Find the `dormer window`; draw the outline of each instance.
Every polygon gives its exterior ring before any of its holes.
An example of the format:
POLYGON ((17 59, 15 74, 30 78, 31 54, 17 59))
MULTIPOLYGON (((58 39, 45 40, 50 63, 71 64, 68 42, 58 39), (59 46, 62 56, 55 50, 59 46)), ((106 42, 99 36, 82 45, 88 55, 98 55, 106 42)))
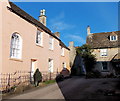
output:
POLYGON ((111 35, 110 37, 110 41, 116 41, 117 39, 117 35, 111 35))

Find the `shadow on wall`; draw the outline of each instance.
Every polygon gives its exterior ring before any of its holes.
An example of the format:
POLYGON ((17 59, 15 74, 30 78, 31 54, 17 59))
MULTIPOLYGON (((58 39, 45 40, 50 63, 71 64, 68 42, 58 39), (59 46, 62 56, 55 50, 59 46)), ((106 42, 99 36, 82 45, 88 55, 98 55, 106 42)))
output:
POLYGON ((77 54, 74 61, 73 65, 71 69, 71 76, 81 76, 86 75, 86 72, 84 64, 83 59, 79 54, 77 54))

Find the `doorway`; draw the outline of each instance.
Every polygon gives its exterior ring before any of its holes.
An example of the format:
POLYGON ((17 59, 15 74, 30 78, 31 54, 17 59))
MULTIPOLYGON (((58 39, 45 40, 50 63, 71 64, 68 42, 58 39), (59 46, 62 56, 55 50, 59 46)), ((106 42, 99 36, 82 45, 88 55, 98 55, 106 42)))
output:
POLYGON ((35 71, 37 68, 37 60, 35 59, 31 59, 31 63, 30 76, 32 83, 34 80, 33 76, 34 76, 35 71))

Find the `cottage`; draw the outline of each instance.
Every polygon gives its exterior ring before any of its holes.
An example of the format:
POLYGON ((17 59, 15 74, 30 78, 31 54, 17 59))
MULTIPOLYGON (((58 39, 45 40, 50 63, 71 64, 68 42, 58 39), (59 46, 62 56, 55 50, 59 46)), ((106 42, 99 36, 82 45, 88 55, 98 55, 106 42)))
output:
POLYGON ((118 70, 120 67, 120 55, 119 57, 120 43, 119 39, 120 37, 120 31, 107 32, 97 33, 91 33, 90 28, 90 26, 88 26, 87 29, 88 36, 87 37, 86 43, 89 44, 94 51, 93 52, 94 56, 95 54, 97 59, 96 69, 98 70, 104 75, 112 73, 114 74, 118 74, 118 71, 114 71, 116 70, 114 69, 118 70))
POLYGON ((1 82, 2 84, 4 81, 4 85, 13 84, 16 82, 22 82, 23 78, 26 78, 24 75, 30 76, 32 78, 34 73, 37 68, 41 71, 43 75, 43 79, 47 80, 47 79, 51 78, 55 78, 56 73, 58 73, 64 68, 62 67, 70 69, 69 68, 69 49, 60 39, 60 34, 59 32, 53 33, 46 27, 46 22, 47 18, 45 14, 45 10, 44 9, 40 11, 39 21, 35 19, 27 13, 18 7, 13 3, 8 1, 9 0, 1 0, 0 3, 0 23, 1 21, 0 25, 0 39, 1 37, 0 44, 0 59, 2 60, 0 63, 0 75, 2 79, 1 82), (3 76, 5 76, 7 80, 8 81, 5 81, 3 76))

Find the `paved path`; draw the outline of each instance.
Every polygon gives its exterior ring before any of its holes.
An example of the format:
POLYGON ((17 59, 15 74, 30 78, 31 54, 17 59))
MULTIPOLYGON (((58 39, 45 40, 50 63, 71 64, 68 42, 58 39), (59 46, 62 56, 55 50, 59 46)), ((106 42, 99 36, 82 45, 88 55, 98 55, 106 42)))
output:
MULTIPOLYGON (((104 91, 108 89, 115 89, 116 84, 118 81, 118 79, 87 79, 75 77, 68 79, 58 83, 56 83, 46 87, 38 89, 34 91, 19 95, 11 98, 12 99, 65 99, 65 101, 74 101, 72 100, 67 100, 70 99, 80 99, 86 101, 88 101, 88 99, 91 101, 97 100, 98 101, 97 99, 101 99, 103 101, 116 101, 120 98, 117 96, 106 96, 104 95, 104 91)), ((8 101, 10 101, 9 99, 8 101)))

